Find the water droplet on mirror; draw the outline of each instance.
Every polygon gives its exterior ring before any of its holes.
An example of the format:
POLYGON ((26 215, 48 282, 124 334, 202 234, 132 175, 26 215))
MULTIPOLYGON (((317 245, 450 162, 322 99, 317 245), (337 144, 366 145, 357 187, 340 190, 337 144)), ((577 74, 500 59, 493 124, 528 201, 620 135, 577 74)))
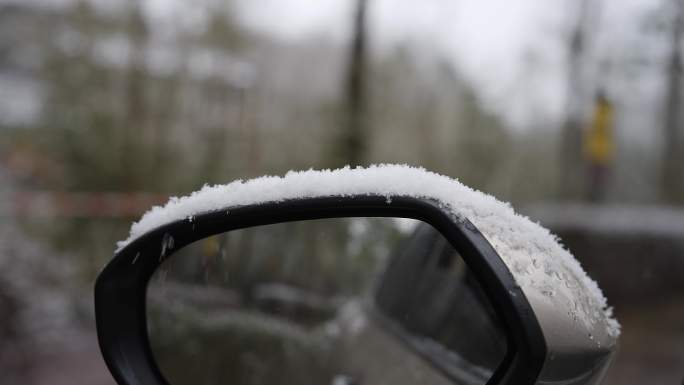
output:
POLYGON ((577 313, 574 311, 572 310, 568 312, 568 313, 575 322, 579 322, 579 319, 577 313))
POLYGON ((165 233, 162 239, 160 258, 160 260, 166 256, 168 251, 172 250, 174 246, 174 238, 170 235, 167 233, 165 233))

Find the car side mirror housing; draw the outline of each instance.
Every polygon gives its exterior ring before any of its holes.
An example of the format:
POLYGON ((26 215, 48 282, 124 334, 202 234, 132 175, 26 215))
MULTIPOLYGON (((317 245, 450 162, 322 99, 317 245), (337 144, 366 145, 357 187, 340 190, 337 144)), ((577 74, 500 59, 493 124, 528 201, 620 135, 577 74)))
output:
MULTIPOLYGON (((421 221, 433 228, 458 252, 502 325, 506 341, 506 353, 486 384, 530 384, 552 382, 571 384, 594 384, 600 381, 616 348, 619 328, 595 283, 588 278, 577 262, 548 231, 513 212, 510 207, 443 176, 407 166, 378 166, 369 168, 291 173, 282 178, 270 177, 207 188, 188 197, 170 201, 165 207, 155 208, 133 226, 130 238, 121 243, 113 258, 98 277, 95 287, 95 314, 99 342, 104 359, 115 380, 122 385, 144 384, 159 385, 168 383, 158 365, 151 347, 148 327, 146 297, 151 277, 177 251, 195 242, 217 234, 273 224, 331 218, 372 217, 407 218, 421 221)), ((411 276, 418 274, 413 259, 396 257, 397 262, 390 264, 376 288, 373 299, 381 313, 400 319, 406 312, 400 301, 383 299, 403 298, 417 291, 418 283, 408 284, 411 276)), ((419 346, 415 352, 448 376, 449 354, 426 354, 419 346)))

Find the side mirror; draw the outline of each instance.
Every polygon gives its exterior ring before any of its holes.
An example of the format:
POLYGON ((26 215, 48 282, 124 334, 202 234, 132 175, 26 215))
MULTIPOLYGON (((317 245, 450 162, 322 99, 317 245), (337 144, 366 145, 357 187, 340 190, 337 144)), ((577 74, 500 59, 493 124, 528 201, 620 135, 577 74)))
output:
MULTIPOLYGON (((95 284, 95 306, 98 338, 105 361, 118 384, 179 384, 169 374, 188 372, 182 365, 207 347, 196 341, 215 342, 232 334, 243 343, 248 333, 231 325, 277 325, 268 330, 301 331, 308 337, 321 330, 338 338, 328 339, 328 345, 341 344, 339 328, 379 330, 358 339, 342 360, 338 354, 325 362, 345 362, 316 381, 365 384, 386 381, 391 368, 371 369, 363 368, 401 351, 401 359, 392 366, 399 370, 413 370, 409 361, 435 374, 429 382, 465 384, 533 384, 538 383, 595 384, 600 381, 616 348, 619 327, 597 286, 548 231, 513 212, 508 206, 445 177, 419 169, 402 166, 383 166, 367 168, 291 173, 282 178, 269 177, 206 188, 188 197, 171 200, 164 208, 156 207, 137 222, 95 284), (323 289, 324 284, 305 288, 308 275, 312 282, 320 273, 305 272, 300 279, 285 278, 283 265, 262 263, 262 268, 239 269, 227 262, 222 265, 229 274, 208 290, 196 290, 196 282, 210 282, 198 269, 197 241, 251 231, 251 244, 259 246, 260 253, 237 248, 229 253, 240 261, 286 259, 286 254, 310 255, 309 260, 294 263, 296 271, 320 265, 320 258, 335 251, 335 258, 349 258, 348 250, 359 234, 371 234, 368 227, 351 230, 359 221, 353 218, 388 218, 384 224, 371 221, 384 230, 365 238, 372 245, 383 245, 369 266, 341 282, 355 288, 344 293, 365 298, 353 311, 348 302, 310 293, 303 289, 323 289), (187 320, 225 320, 230 328, 212 328, 220 334, 201 332, 204 339, 183 338, 182 333, 190 333, 187 320), (328 229, 324 251, 292 253, 292 249, 312 250, 312 239, 323 229, 328 229), (403 225, 402 217, 421 222, 414 230, 393 231, 403 225), (286 317, 322 327, 290 328, 286 317), (185 284, 160 286, 164 273, 185 284), (198 302, 216 300, 209 306, 197 306, 187 311, 186 300, 198 302), (234 276, 237 270, 250 275, 248 280, 234 276), (364 276, 368 284, 358 283, 357 276, 364 276), (304 223, 296 233, 292 223, 304 223), (174 306, 183 310, 175 313, 167 311, 174 306), (374 340, 384 334, 382 346, 374 340), (173 323, 172 315, 186 323, 173 323), (337 234, 357 235, 340 239, 337 234)), ((262 366, 272 364, 261 350, 249 357, 223 351, 226 366, 245 357, 262 366)), ((232 367, 233 377, 196 379, 190 383, 260 383, 241 380, 232 367)), ((391 383, 412 383, 411 378, 397 373, 391 383)), ((249 353, 250 348, 238 343, 235 352, 249 353)), ((281 373, 280 382, 292 383, 281 373)), ((286 347, 284 351, 291 356, 295 350, 286 347)), ((335 271, 328 277, 342 276, 335 271)))

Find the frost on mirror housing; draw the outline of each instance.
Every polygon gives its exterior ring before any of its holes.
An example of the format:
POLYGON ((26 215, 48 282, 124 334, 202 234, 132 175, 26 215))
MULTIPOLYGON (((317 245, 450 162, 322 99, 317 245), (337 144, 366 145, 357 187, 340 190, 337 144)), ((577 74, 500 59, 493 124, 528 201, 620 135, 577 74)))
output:
MULTIPOLYGON (((616 347, 619 327, 596 283, 589 278, 569 252, 561 247, 554 236, 542 227, 515 213, 511 207, 489 196, 473 190, 450 178, 408 166, 375 166, 369 168, 292 172, 283 177, 268 177, 205 188, 187 197, 173 199, 163 207, 155 207, 132 226, 129 238, 121 242, 114 258, 101 274, 96 285, 96 314, 99 340, 105 360, 119 384, 145 383, 164 384, 148 345, 144 304, 147 282, 164 260, 188 244, 212 235, 242 228, 299 220, 345 217, 393 217, 418 219, 434 227, 460 253, 500 319, 506 334, 507 346, 505 356, 487 383, 526 384, 560 382, 568 384, 595 384, 602 376, 616 347)), ((449 357, 426 344, 403 343, 427 362, 449 361, 449 357)))

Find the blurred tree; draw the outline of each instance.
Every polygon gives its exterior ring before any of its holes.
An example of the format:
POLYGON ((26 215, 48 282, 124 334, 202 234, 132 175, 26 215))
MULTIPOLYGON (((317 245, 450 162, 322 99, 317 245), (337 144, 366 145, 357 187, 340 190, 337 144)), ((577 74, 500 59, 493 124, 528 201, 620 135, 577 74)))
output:
POLYGON ((457 134, 451 156, 458 178, 467 185, 493 193, 490 188, 499 168, 507 161, 511 153, 511 140, 508 132, 497 117, 481 109, 478 99, 472 90, 465 88, 463 92, 463 98, 461 102, 461 126, 457 134))
POLYGON ((365 88, 366 74, 367 26, 367 0, 357 0, 354 16, 354 23, 352 40, 349 52, 349 61, 346 80, 346 109, 344 118, 344 130, 341 142, 342 146, 344 162, 353 166, 364 164, 367 149, 366 106, 367 100, 365 88))
POLYGON ((666 82, 667 82, 665 99, 664 134, 664 146, 662 180, 662 190, 665 202, 684 204, 684 136, 682 132, 684 128, 682 120, 682 102, 681 98, 682 86, 682 39, 684 32, 684 0, 673 0, 674 10, 674 18, 671 30, 670 45, 671 49, 667 65, 666 82))
POLYGON ((95 13, 88 2, 79 2, 64 15, 65 23, 73 30, 64 39, 68 41, 68 46, 50 45, 43 73, 48 88, 48 101, 44 120, 46 127, 36 136, 44 152, 53 158, 64 170, 62 174, 64 178, 53 189, 82 190, 127 189, 127 185, 122 182, 131 179, 120 166, 118 149, 130 156, 135 156, 119 147, 121 137, 117 130, 117 109, 113 96, 114 84, 123 78, 95 61, 95 35, 100 30, 95 13))
POLYGON ((582 0, 578 2, 571 2, 577 9, 575 23, 568 41, 569 46, 568 53, 568 66, 566 119, 562 127, 561 146, 561 171, 559 177, 559 194, 561 198, 568 200, 580 199, 583 189, 584 176, 583 171, 582 146, 583 113, 582 109, 584 80, 583 76, 587 37, 587 32, 590 7, 594 3, 588 0, 582 0))
POLYGON ((234 17, 231 1, 227 1, 220 4, 209 11, 208 22, 200 42, 205 42, 213 48, 224 51, 238 52, 244 49, 250 41, 248 37, 241 28, 238 21, 234 17))
MULTIPOLYGON (((136 180, 140 175, 132 171, 136 167, 140 167, 140 160, 138 156, 133 156, 125 151, 135 147, 138 143, 142 142, 141 137, 150 131, 148 127, 149 122, 146 93, 148 77, 146 73, 147 53, 146 47, 149 33, 147 24, 143 16, 139 4, 135 1, 131 1, 128 6, 126 25, 129 41, 128 60, 126 74, 124 100, 125 109, 122 123, 119 127, 123 150, 120 165, 125 172, 122 186, 128 190, 141 189, 145 185, 145 180, 136 180)), ((162 151, 160 147, 162 135, 158 135, 154 138, 157 143, 151 143, 149 150, 156 154, 162 151)))
POLYGON ((177 30, 175 40, 168 42, 150 42, 151 27, 137 2, 128 2, 122 13, 97 14, 88 2, 80 2, 65 11, 63 29, 58 28, 54 34, 68 41, 68 45, 48 42, 45 68, 43 72, 48 91, 48 101, 45 113, 42 148, 63 167, 64 180, 52 188, 83 191, 188 191, 207 181, 224 180, 226 171, 224 157, 230 131, 235 131, 242 120, 241 109, 245 99, 233 53, 239 46, 239 30, 228 16, 228 8, 221 6, 219 12, 210 12, 210 24, 200 33, 177 30), (166 55, 160 63, 159 53, 166 55), (189 151, 193 156, 184 158, 189 151))
MULTIPOLYGON (((227 132, 236 130, 236 82, 225 74, 226 66, 206 66, 205 57, 225 59, 234 47, 232 41, 237 31, 215 20, 205 34, 178 29, 173 41, 161 43, 153 37, 154 29, 138 2, 125 3, 120 12, 108 13, 97 12, 87 0, 65 8, 52 26, 52 37, 45 42, 41 75, 48 95, 40 128, 27 133, 33 140, 29 142, 33 152, 48 159, 55 169, 52 177, 41 179, 40 188, 57 191, 94 192, 165 192, 177 194, 194 190, 206 182, 226 179, 227 132), (220 38, 220 33, 226 33, 225 43, 220 38)), ((60 219, 60 227, 49 224, 34 227, 35 233, 44 233, 56 247, 71 249, 89 256, 80 264, 88 281, 100 269, 102 259, 110 255, 114 242, 125 234, 130 219, 101 220, 80 218, 71 220, 60 219)))
POLYGON ((371 83, 374 102, 369 114, 372 125, 369 157, 370 161, 408 163, 422 166, 456 177, 468 185, 494 192, 490 189, 502 186, 494 180, 500 178, 499 169, 504 166, 511 152, 512 141, 504 125, 496 115, 487 111, 471 86, 463 80, 448 61, 425 52, 417 45, 406 44, 374 63, 374 75, 371 83))

